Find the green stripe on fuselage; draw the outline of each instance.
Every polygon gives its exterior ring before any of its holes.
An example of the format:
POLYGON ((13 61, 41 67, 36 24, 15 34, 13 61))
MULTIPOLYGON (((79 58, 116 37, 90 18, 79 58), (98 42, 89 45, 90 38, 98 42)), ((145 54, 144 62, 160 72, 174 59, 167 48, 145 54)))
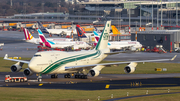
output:
POLYGON ((94 58, 96 58, 100 56, 101 52, 98 51, 100 50, 96 51, 95 53, 83 56, 81 56, 85 54, 79 55, 78 55, 71 57, 73 56, 65 58, 64 58, 57 61, 48 66, 48 67, 41 72, 42 74, 46 74, 51 72, 60 67, 70 62, 72 62, 84 59, 90 57, 94 56, 98 54, 99 55, 94 58))

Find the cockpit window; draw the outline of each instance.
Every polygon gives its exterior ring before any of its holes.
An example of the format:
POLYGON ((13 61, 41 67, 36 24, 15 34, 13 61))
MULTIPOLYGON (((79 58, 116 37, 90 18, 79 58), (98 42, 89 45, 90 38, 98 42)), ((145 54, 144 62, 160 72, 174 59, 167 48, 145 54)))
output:
POLYGON ((42 56, 37 54, 35 55, 33 56, 35 57, 40 57, 42 56))

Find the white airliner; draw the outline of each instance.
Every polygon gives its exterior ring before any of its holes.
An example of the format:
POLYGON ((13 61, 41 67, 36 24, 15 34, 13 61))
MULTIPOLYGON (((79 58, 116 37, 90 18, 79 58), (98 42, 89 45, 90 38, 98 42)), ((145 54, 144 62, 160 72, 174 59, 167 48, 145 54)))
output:
POLYGON ((70 28, 72 29, 51 29, 45 28, 39 21, 37 22, 40 30, 44 33, 54 34, 59 35, 63 32, 64 32, 68 35, 72 35, 70 34, 72 33, 76 34, 76 29, 70 28))
POLYGON ((40 45, 42 45, 44 47, 54 48, 58 48, 73 47, 75 49, 81 49, 79 48, 84 49, 86 49, 92 47, 86 43, 87 42, 79 41, 72 41, 66 42, 68 41, 64 42, 66 41, 52 41, 46 40, 45 36, 43 34, 40 29, 36 30, 38 31, 40 41, 40 45))
MULTIPOLYGON (((34 38, 29 31, 25 28, 23 29, 24 33, 26 42, 34 43, 35 44, 39 44, 40 41, 39 38, 34 38)), ((68 41, 73 41, 73 39, 69 38, 47 38, 48 41, 58 41, 62 42, 63 41, 68 42, 66 41, 70 42, 68 41)))
POLYGON ((75 78, 82 78, 84 79, 88 77, 86 76, 89 74, 90 75, 94 77, 99 75, 101 70, 106 66, 116 65, 121 64, 129 64, 123 70, 127 73, 132 73, 134 72, 138 62, 148 62, 163 61, 167 61, 174 60, 176 56, 175 56, 171 59, 163 59, 151 60, 133 61, 121 62, 109 63, 105 63, 97 64, 100 62, 109 55, 114 54, 116 53, 110 53, 110 49, 107 47, 108 43, 109 32, 111 24, 111 21, 107 21, 98 43, 94 49, 94 50, 81 51, 77 52, 73 52, 55 51, 47 51, 39 52, 35 53, 35 54, 30 61, 21 60, 13 59, 9 59, 7 53, 4 58, 6 60, 16 61, 17 63, 11 66, 12 73, 13 72, 17 72, 21 70, 24 63, 28 63, 28 69, 27 67, 24 71, 24 76, 29 76, 33 74, 33 73, 37 73, 39 74, 38 81, 42 81, 42 74, 52 74, 51 77, 53 78, 57 78, 58 74, 63 73, 67 73, 63 76, 66 78, 70 78, 71 74, 75 74, 75 78), (88 70, 88 74, 85 71, 88 70))
POLYGON ((0 43, 0 46, 4 46, 4 43, 0 43))
MULTIPOLYGON (((124 48, 125 49, 129 48, 133 51, 138 50, 140 50, 142 46, 143 45, 139 43, 141 42, 135 41, 112 41, 108 42, 108 48, 113 49, 119 50, 124 48)), ((95 30, 94 33, 95 37, 95 41, 94 45, 96 46, 97 43, 99 39, 99 37, 98 32, 97 34, 95 30)))

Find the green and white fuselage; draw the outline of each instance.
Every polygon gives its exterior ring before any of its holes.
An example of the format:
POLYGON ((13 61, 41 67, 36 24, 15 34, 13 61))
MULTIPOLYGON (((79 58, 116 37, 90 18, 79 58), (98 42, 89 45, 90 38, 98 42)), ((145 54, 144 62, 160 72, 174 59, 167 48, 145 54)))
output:
POLYGON ((36 53, 32 59, 31 60, 28 66, 29 66, 30 70, 31 70, 36 73, 47 74, 51 74, 68 73, 72 73, 77 72, 81 69, 71 70, 66 70, 71 67, 72 68, 78 66, 88 65, 92 64, 96 64, 103 60, 103 59, 107 57, 108 56, 103 53, 107 53, 110 52, 109 48, 105 48, 107 49, 99 50, 91 50, 87 51, 71 52, 54 51, 44 52, 40 52, 36 53))

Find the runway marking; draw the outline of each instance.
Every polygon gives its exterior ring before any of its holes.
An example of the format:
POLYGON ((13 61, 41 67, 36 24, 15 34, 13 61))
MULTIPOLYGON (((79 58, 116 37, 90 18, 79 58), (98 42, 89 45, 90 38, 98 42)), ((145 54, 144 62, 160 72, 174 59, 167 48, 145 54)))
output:
POLYGON ((108 89, 110 85, 106 85, 105 88, 108 89))
MULTIPOLYGON (((172 85, 170 86, 174 85, 174 86, 179 84, 140 84, 143 85, 147 86, 154 85, 165 85, 163 86, 168 85, 172 85)), ((116 86, 129 86, 133 84, 130 84, 111 84, 109 85, 116 86)), ((136 84, 134 84, 134 85, 138 85, 136 84)))
POLYGON ((39 80, 29 80, 27 81, 33 82, 37 82, 39 80))
POLYGON ((42 86, 44 84, 39 84, 39 86, 42 86))
POLYGON ((51 83, 49 84, 53 83, 57 83, 55 82, 38 82, 38 80, 28 80, 28 82, 32 82, 43 83, 51 83))
POLYGON ((152 96, 161 95, 172 94, 176 94, 180 93, 180 92, 174 92, 170 93, 165 93, 151 94, 142 95, 132 96, 124 97, 111 99, 107 100, 102 100, 105 101, 110 101, 119 100, 133 98, 141 97, 152 96))

